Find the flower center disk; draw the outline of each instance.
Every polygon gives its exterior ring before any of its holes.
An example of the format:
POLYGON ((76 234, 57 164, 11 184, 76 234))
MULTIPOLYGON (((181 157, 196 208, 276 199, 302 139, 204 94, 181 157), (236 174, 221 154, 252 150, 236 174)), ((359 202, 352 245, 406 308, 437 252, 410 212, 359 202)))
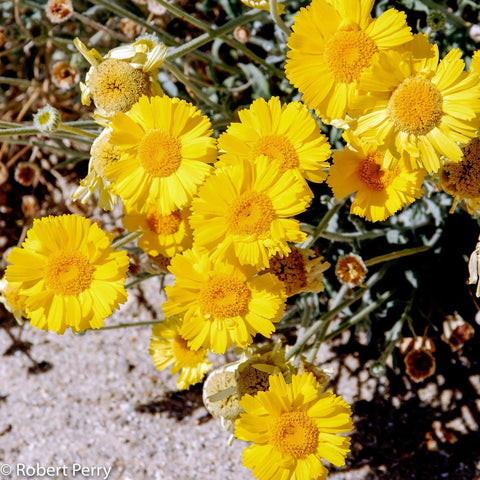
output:
POLYGON ((64 296, 73 295, 77 295, 89 288, 93 279, 93 275, 95 271, 95 267, 90 264, 86 256, 80 252, 71 250, 61 250, 53 255, 49 260, 46 270, 45 283, 47 288, 52 290, 56 293, 64 296))
POLYGON ((260 138, 253 148, 253 160, 260 155, 265 155, 272 161, 277 161, 282 173, 289 169, 296 168, 299 166, 299 159, 296 151, 288 139, 281 135, 269 135, 260 138))
POLYGON ((174 212, 168 215, 160 215, 155 212, 149 214, 146 221, 149 229, 158 235, 171 235, 177 232, 180 226, 182 220, 181 216, 179 212, 174 212))
POLYGON ((383 191, 388 185, 388 175, 386 175, 386 171, 382 169, 381 162, 383 155, 379 152, 373 151, 368 153, 366 158, 361 161, 359 165, 358 172, 360 179, 370 190, 377 191, 383 191))
POLYGON ((232 203, 230 213, 227 218, 229 229, 232 234, 247 235, 261 235, 269 232, 272 221, 277 217, 270 198, 266 194, 259 192, 249 191, 240 196, 232 203))
POLYGON ((420 76, 406 78, 395 90, 391 96, 388 105, 388 112, 392 120, 398 129, 409 134, 420 135, 425 135, 440 124, 443 113, 443 98, 440 92, 432 82, 420 76))
POLYGON ((317 426, 313 420, 304 412, 300 411, 283 413, 280 417, 275 420, 270 429, 272 443, 282 454, 298 459, 302 459, 316 452, 318 445, 318 439, 319 431, 317 426))
POLYGON ((378 48, 373 40, 355 25, 349 25, 335 33, 326 43, 324 54, 327 65, 330 71, 333 75, 337 83, 350 83, 359 79, 362 71, 370 66, 373 55, 378 52, 378 48))
POLYGON ((201 292, 200 299, 201 310, 203 315, 218 318, 229 318, 242 315, 247 312, 249 303, 251 298, 251 292, 244 282, 239 280, 231 275, 225 274, 217 274, 209 278, 201 292))
POLYGON ((145 170, 151 175, 155 177, 167 177, 174 173, 179 168, 182 159, 181 152, 181 142, 175 137, 163 130, 150 130, 145 135, 141 141, 138 150, 138 159, 145 170))

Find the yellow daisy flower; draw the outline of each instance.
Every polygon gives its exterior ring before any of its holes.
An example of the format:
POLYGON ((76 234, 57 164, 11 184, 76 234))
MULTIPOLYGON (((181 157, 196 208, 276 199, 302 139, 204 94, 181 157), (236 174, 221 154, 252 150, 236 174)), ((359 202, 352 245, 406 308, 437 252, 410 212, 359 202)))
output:
POLYGON ((291 245, 291 252, 285 256, 276 255, 270 258, 270 267, 266 271, 274 274, 284 284, 286 291, 288 297, 304 292, 318 293, 324 290, 323 277, 323 272, 329 268, 330 264, 327 262, 322 262, 323 256, 312 258, 314 254, 313 250, 299 248, 291 245))
POLYGON ((343 150, 334 152, 333 161, 327 182, 337 200, 356 192, 355 197, 352 203, 350 212, 374 222, 384 220, 408 204, 412 203, 424 193, 421 187, 426 173, 423 169, 412 169, 404 160, 400 160, 392 169, 387 169, 382 166, 384 162, 384 154, 378 150, 375 144, 361 142, 359 139, 350 134, 343 135, 349 143, 343 150))
POLYGON ((153 206, 160 215, 167 215, 188 205, 200 186, 213 169, 209 163, 216 161, 217 152, 212 133, 210 121, 197 108, 183 100, 166 96, 150 98, 143 96, 131 109, 127 114, 120 112, 113 118, 111 126, 113 130, 110 141, 114 145, 121 151, 121 159, 107 167, 105 174, 112 183, 113 192, 119 195, 128 209, 147 214, 153 206))
POLYGON ((25 303, 26 299, 25 295, 20 295, 20 289, 18 284, 13 284, 7 281, 5 277, 0 279, 0 302, 4 305, 5 309, 13 315, 19 325, 23 325, 23 317, 26 316, 25 311, 25 303))
POLYGON ((166 316, 179 314, 183 316, 183 324, 180 333, 188 342, 189 347, 195 350, 203 347, 212 350, 216 353, 222 353, 234 343, 243 348, 250 344, 254 335, 258 333, 269 338, 274 330, 273 322, 278 322, 283 314, 285 297, 282 285, 273 275, 267 274, 254 276, 256 272, 251 269, 245 269, 218 261, 212 261, 207 252, 193 249, 173 257, 169 269, 175 276, 175 285, 166 287, 167 301, 163 306, 163 311, 166 316))
POLYGON ((454 197, 454 201, 450 211, 452 214, 460 201, 465 200, 465 205, 468 212, 472 215, 477 215, 480 210, 480 139, 478 136, 468 145, 462 148, 463 158, 461 162, 456 163, 450 162, 446 162, 440 172, 439 179, 440 186, 445 192, 454 197))
POLYGON ((309 6, 302 8, 296 16, 288 44, 291 50, 287 54, 287 60, 285 69, 288 80, 303 94, 303 101, 323 119, 328 121, 344 118, 357 92, 358 81, 362 73, 370 67, 375 54, 380 51, 387 50, 410 41, 412 37, 404 13, 390 8, 376 19, 372 19, 371 12, 374 0, 313 0, 309 6))
MULTIPOLYGON (((266 11, 270 11, 270 4, 269 0, 241 0, 242 3, 249 7, 254 8, 255 8, 266 11)), ((285 10, 285 6, 281 4, 277 4, 278 9, 278 13, 282 14, 285 10)))
POLYGON ((56 217, 50 216, 35 220, 21 248, 14 247, 7 259, 11 264, 6 269, 7 282, 13 282, 19 286, 19 293, 26 296, 26 313, 31 325, 43 330, 52 330, 62 335, 68 326, 75 332, 91 328, 101 328, 104 319, 127 300, 124 282, 128 268, 128 257, 125 251, 116 251, 110 246, 111 236, 100 229, 97 224, 90 224, 90 220, 74 215, 64 215, 56 217))
POLYGON ((241 414, 235 425, 235 436, 239 439, 254 443, 243 451, 243 465, 252 470, 254 477, 260 480, 324 480, 328 472, 322 463, 322 458, 335 465, 340 466, 345 464, 345 458, 350 448, 350 438, 336 435, 352 430, 351 408, 342 398, 330 392, 320 393, 320 386, 312 373, 292 376, 292 383, 287 384, 282 374, 270 376, 270 389, 265 392, 258 392, 255 396, 245 395, 239 402, 245 413, 241 414))
POLYGON ((90 105, 93 99, 96 108, 94 118, 101 124, 106 126, 114 114, 119 111, 127 112, 132 105, 136 103, 142 95, 159 95, 163 93, 157 79, 158 71, 165 59, 168 48, 153 35, 144 35, 131 44, 118 47, 111 50, 103 57, 94 49, 89 50, 78 38, 74 38, 74 44, 79 51, 92 66, 87 73, 85 83, 80 82, 82 104, 90 105))
POLYGON ((175 211, 166 215, 162 215, 157 212, 155 208, 151 208, 147 214, 142 214, 135 211, 128 212, 122 220, 124 226, 131 232, 140 229, 143 234, 138 240, 138 246, 144 251, 150 255, 155 257, 159 255, 166 257, 172 257, 177 254, 192 247, 193 241, 193 235, 188 222, 188 218, 190 211, 187 207, 181 211, 175 211))
POLYGON ((288 170, 296 172, 307 179, 314 182, 323 182, 327 175, 324 169, 328 167, 327 160, 331 155, 330 146, 326 137, 321 133, 318 124, 309 112, 306 106, 299 102, 293 102, 282 105, 278 97, 272 97, 268 102, 262 98, 255 100, 249 108, 239 112, 240 122, 231 124, 219 138, 219 150, 225 152, 220 158, 221 164, 232 165, 238 163, 238 159, 244 159, 254 162, 259 155, 266 155, 270 161, 276 161, 282 173, 288 170))
POLYGON ((476 50, 478 51, 475 51, 472 57, 472 61, 470 67, 470 71, 480 74, 480 50, 476 50))
POLYGON ((86 203, 96 189, 98 189, 99 195, 99 199, 98 206, 107 211, 112 210, 114 206, 118 203, 119 197, 111 193, 110 187, 110 183, 105 176, 105 170, 111 164, 120 159, 120 151, 113 145, 109 141, 111 133, 109 129, 105 128, 92 144, 90 152, 90 157, 87 176, 81 180, 79 186, 72 195, 72 199, 76 200, 80 199, 81 203, 86 203))
POLYGON ((154 325, 152 329, 152 334, 149 351, 153 361, 158 370, 162 370, 172 365, 171 372, 174 375, 180 372, 176 387, 180 390, 186 390, 192 385, 201 382, 203 378, 212 365, 207 359, 208 350, 203 349, 193 350, 187 345, 187 341, 179 334, 181 328, 182 322, 179 317, 171 317, 166 319, 161 323, 154 325))
POLYGON ((300 231, 298 221, 289 217, 302 213, 309 205, 311 192, 307 191, 304 181, 300 182, 293 172, 287 171, 282 174, 277 163, 269 161, 267 157, 259 156, 255 163, 239 160, 238 164, 218 171, 216 175, 212 175, 200 189, 192 204, 193 215, 190 220, 194 233, 195 243, 211 251, 213 260, 222 260, 255 266, 259 269, 268 268, 269 258, 276 254, 285 255, 291 251, 288 242, 299 243, 306 239, 306 234, 300 231))
MULTIPOLYGON (((387 150, 383 163, 385 167, 393 166, 398 158, 404 155, 413 167, 422 166, 429 172, 436 172, 441 165, 440 157, 444 156, 455 162, 461 161, 462 153, 456 142, 467 143, 474 137, 480 118, 480 81, 477 74, 465 72, 459 49, 452 49, 439 64, 438 46, 429 44, 427 35, 417 34, 404 52, 394 52, 384 53, 370 71, 364 74, 359 87, 370 93, 367 97, 375 103, 367 112, 358 116, 355 133, 369 141, 376 142, 387 150)), ((360 101, 359 109, 363 109, 360 101)))

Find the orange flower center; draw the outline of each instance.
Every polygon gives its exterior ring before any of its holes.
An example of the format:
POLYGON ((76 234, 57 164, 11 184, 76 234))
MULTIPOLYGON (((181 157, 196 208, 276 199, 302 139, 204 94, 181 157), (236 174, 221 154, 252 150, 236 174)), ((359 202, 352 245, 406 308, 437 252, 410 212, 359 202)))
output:
POLYGON ((241 281, 231 275, 225 274, 217 274, 210 277, 201 291, 200 299, 201 311, 206 317, 223 318, 229 318, 241 315, 247 311, 251 296, 250 290, 243 281, 241 281))
POLYGON ((260 155, 265 155, 272 161, 277 161, 282 173, 289 169, 296 168, 299 166, 299 161, 297 153, 295 149, 287 138, 282 135, 268 135, 260 138, 253 147, 253 160, 260 155))
POLYGON ((45 279, 45 284, 47 288, 53 290, 55 294, 66 296, 71 295, 77 295, 90 287, 95 270, 94 266, 90 264, 87 258, 83 253, 73 250, 60 250, 52 255, 47 264, 45 279))
POLYGON ((275 419, 270 429, 272 444, 284 455, 298 459, 302 459, 316 452, 318 445, 318 439, 319 431, 317 426, 313 420, 303 411, 284 412, 280 417, 275 419))
POLYGON ((346 284, 352 286, 356 286, 361 284, 365 278, 367 271, 367 269, 362 259, 358 255, 352 254, 348 254, 341 257, 338 261, 335 269, 335 273, 338 279, 342 284, 346 284))
POLYGON ((153 212, 148 215, 146 220, 149 230, 154 233, 158 235, 172 235, 178 231, 182 220, 180 212, 176 211, 168 215, 161 215, 156 212, 153 212))
POLYGON ((406 79, 395 89, 390 98, 388 105, 388 113, 391 119, 399 130, 410 134, 419 135, 425 135, 440 124, 443 113, 443 97, 435 84, 421 76, 414 76, 406 79))
POLYGON ((368 152, 368 153, 365 159, 362 160, 359 165, 358 172, 361 181, 372 191, 383 191, 390 185, 399 172, 399 167, 395 167, 391 170, 386 170, 382 168, 383 154, 375 150, 368 152))
POLYGON ((138 157, 141 164, 148 174, 155 177, 167 177, 174 173, 179 168, 182 159, 181 152, 182 147, 180 141, 175 137, 163 130, 151 130, 145 134, 141 141, 138 150, 138 157))
POLYGON ((378 52, 378 48, 374 41, 367 35, 356 25, 350 25, 337 31, 326 43, 324 54, 327 65, 337 83, 350 83, 358 80, 362 71, 370 66, 373 55, 378 52))
POLYGON ((227 222, 229 226, 229 230, 232 234, 247 235, 261 235, 269 232, 272 221, 277 217, 270 198, 265 193, 249 191, 234 200, 231 206, 230 213, 227 218, 227 222))
POLYGON ((194 367, 203 361, 205 356, 205 349, 196 350, 196 351, 189 349, 188 342, 179 335, 177 335, 173 340, 172 348, 175 359, 180 362, 183 366, 194 367))

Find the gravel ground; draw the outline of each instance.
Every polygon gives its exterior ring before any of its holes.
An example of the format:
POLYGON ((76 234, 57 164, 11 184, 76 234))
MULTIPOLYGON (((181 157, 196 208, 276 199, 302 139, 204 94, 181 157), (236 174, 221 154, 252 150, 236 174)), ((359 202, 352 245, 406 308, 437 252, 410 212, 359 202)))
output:
MULTIPOLYGON (((185 395, 174 394, 168 402, 161 401, 164 395, 176 390, 176 379, 167 371, 157 372, 148 354, 150 326, 87 333, 82 335, 46 333, 27 326, 23 331, 22 340, 33 344, 30 354, 38 362, 48 362, 53 368, 37 374, 30 372, 31 361, 18 350, 14 355, 3 356, 0 362, 0 462, 17 468, 41 466, 59 467, 58 476, 30 474, 33 470, 6 475, 0 471, 0 479, 47 478, 65 478, 63 466, 69 477, 86 478, 107 478, 111 480, 236 480, 253 478, 250 472, 241 465, 241 452, 246 444, 236 440, 231 447, 226 446, 229 434, 221 429, 220 423, 208 417, 207 412, 201 404, 200 388, 185 395), (73 472, 74 463, 87 470, 73 472), (93 467, 111 469, 108 474, 101 468, 95 472, 93 467)), ((132 292, 127 304, 105 323, 136 321, 152 318, 148 306, 158 305, 162 300, 158 295, 158 279, 151 279, 143 284, 143 300, 132 292)), ((366 469, 353 471, 333 473, 329 478, 336 480, 368 479, 366 469)), ((5 352, 12 344, 4 329, 0 329, 0 352, 5 352)), ((344 385, 347 400, 353 392, 344 385)))

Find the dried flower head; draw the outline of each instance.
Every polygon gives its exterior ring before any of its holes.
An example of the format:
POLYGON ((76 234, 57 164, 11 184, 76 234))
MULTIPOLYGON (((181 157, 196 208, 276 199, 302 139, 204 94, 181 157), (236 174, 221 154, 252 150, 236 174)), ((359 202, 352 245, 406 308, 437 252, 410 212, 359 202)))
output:
POLYGON ((48 19, 53 23, 60 23, 64 22, 70 18, 73 13, 73 6, 71 0, 48 0, 48 1, 45 7, 45 12, 48 19))
POLYGON ((61 117, 59 111, 55 108, 48 104, 43 107, 35 114, 33 115, 33 119, 34 127, 44 133, 50 133, 56 131, 60 125, 61 121, 61 117))
POLYGON ((463 156, 462 161, 457 163, 451 162, 446 162, 440 174, 439 180, 441 188, 447 193, 454 197, 454 201, 450 211, 451 214, 461 200, 466 200, 466 205, 467 211, 471 214, 476 214, 480 206, 480 137, 472 140, 470 144, 462 148, 463 156))
POLYGON ((427 25, 431 30, 433 32, 438 31, 444 28, 446 24, 446 17, 444 13, 438 10, 431 10, 428 14, 426 19, 427 25))
POLYGON ((75 86, 79 81, 79 73, 78 69, 74 67, 68 62, 64 61, 60 61, 55 63, 52 67, 51 74, 52 81, 55 86, 63 90, 69 89, 75 86))
POLYGON ((160 254, 156 256, 150 256, 149 254, 149 258, 153 265, 158 268, 159 271, 168 274, 169 272, 168 268, 170 265, 171 261, 171 257, 168 257, 161 254, 160 254))
POLYGON ((250 37, 250 30, 244 26, 238 26, 234 29, 233 34, 234 38, 238 41, 242 43, 247 43, 250 37))
POLYGON ((153 14, 156 15, 160 15, 158 16, 164 15, 167 11, 166 7, 160 4, 155 0, 148 0, 147 3, 148 10, 153 14))
MULTIPOLYGON (((241 2, 249 7, 267 11, 271 10, 270 9, 270 4, 269 0, 241 0, 241 2)), ((278 13, 284 13, 286 7, 282 4, 278 4, 278 13)))
POLYGON ((474 40, 476 42, 480 42, 480 26, 479 24, 475 24, 470 27, 469 34, 473 41, 474 40))
POLYGON ((309 258, 315 254, 312 250, 304 249, 292 246, 290 253, 283 257, 277 254, 270 259, 270 266, 267 270, 281 280, 285 286, 287 296, 291 296, 303 292, 308 292, 317 293, 324 290, 323 277, 323 272, 329 268, 330 264, 327 262, 322 262, 323 257, 309 258))
POLYGON ((122 32, 123 33, 128 37, 133 39, 139 35, 141 31, 141 27, 134 21, 128 18, 122 18, 120 21, 120 28, 122 32))
POLYGON ((432 340, 427 337, 419 337, 415 338, 409 337, 404 337, 400 345, 400 351, 404 356, 404 361, 407 375, 416 383, 421 382, 435 373, 436 364, 433 354, 435 350, 435 346, 432 340))
POLYGON ((22 212, 26 218, 33 218, 37 214, 39 207, 38 201, 35 195, 24 195, 22 198, 22 202, 21 206, 22 212))
POLYGON ((15 166, 14 176, 15 180, 23 186, 26 187, 36 187, 38 183, 40 176, 40 170, 38 166, 30 162, 20 162, 15 166))
POLYGON ((475 332, 473 326, 468 323, 456 312, 452 315, 447 315, 445 320, 443 323, 443 332, 442 339, 450 345, 453 352, 461 349, 465 343, 473 337, 475 332))
POLYGON ((405 355, 404 360, 406 371, 411 380, 417 383, 421 382, 435 373, 436 364, 435 363, 435 359, 431 352, 425 349, 412 349, 405 355))
POLYGON ((206 409, 215 417, 230 421, 235 420, 239 415, 241 410, 239 404, 234 368, 235 364, 229 364, 214 370, 210 373, 205 381, 203 388, 203 401, 206 409))
POLYGON ((353 287, 362 285, 367 273, 367 268, 361 257, 353 253, 350 253, 339 258, 335 268, 335 273, 340 283, 353 287))

